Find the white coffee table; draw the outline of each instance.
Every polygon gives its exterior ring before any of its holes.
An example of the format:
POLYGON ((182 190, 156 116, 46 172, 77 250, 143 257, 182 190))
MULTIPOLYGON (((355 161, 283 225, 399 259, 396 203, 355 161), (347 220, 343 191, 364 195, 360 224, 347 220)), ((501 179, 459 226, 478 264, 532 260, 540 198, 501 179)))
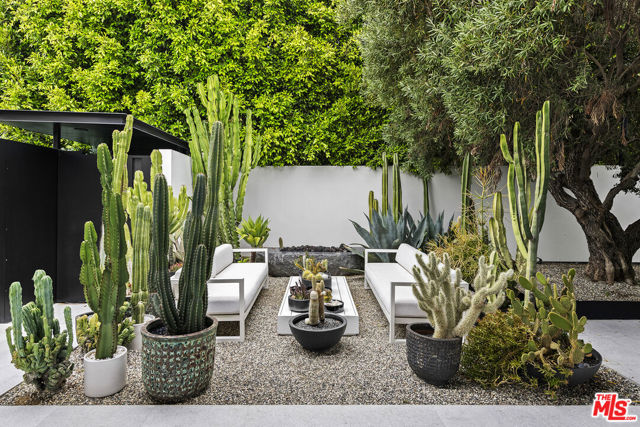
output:
MULTIPOLYGON (((342 300, 344 304, 344 312, 335 313, 347 319, 347 325, 344 335, 359 335, 359 316, 345 277, 343 276, 332 276, 332 298, 342 300)), ((293 317, 303 313, 290 311, 288 303, 289 289, 300 276, 291 276, 288 283, 278 314, 277 331, 278 335, 291 335, 289 324, 289 320, 293 317)), ((326 313, 333 313, 327 310, 326 313)))

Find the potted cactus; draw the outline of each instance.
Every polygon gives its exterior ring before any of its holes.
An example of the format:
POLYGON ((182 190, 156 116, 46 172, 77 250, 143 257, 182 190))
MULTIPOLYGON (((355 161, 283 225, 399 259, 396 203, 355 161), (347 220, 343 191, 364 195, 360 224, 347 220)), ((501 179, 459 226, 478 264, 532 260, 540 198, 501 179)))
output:
POLYGON ((328 272, 328 261, 329 260, 325 259, 320 262, 316 262, 315 258, 307 255, 309 254, 305 254, 305 256, 301 256, 294 262, 295 266, 301 270, 300 279, 307 289, 313 289, 313 285, 309 275, 305 278, 305 273, 307 261, 311 260, 309 265, 318 266, 324 266, 320 273, 319 280, 322 280, 324 284, 324 288, 331 290, 332 288, 332 281, 331 276, 328 272))
MULTIPOLYGON (((460 286, 461 274, 459 269, 456 270, 455 281, 451 280, 449 255, 445 253, 440 261, 434 253, 429 253, 426 263, 420 254, 416 255, 418 266, 413 267, 413 275, 417 283, 412 287, 420 308, 426 313, 430 324, 422 323, 408 324, 406 330, 406 347, 408 363, 414 372, 428 383, 440 386, 446 384, 458 371, 461 353, 462 337, 472 329, 481 313, 495 311, 502 303, 507 282, 513 274, 512 270, 498 274, 495 263, 486 264, 484 255, 479 258, 478 269, 473 285, 475 294, 460 286)), ((495 262, 496 257, 493 253, 490 259, 495 262)))
POLYGON ((212 267, 218 219, 216 209, 220 183, 222 152, 222 124, 216 121, 212 128, 209 161, 208 176, 201 174, 196 175, 191 211, 187 215, 183 236, 185 251, 183 271, 179 280, 177 305, 170 281, 168 266, 169 238, 168 191, 165 177, 161 173, 154 177, 152 229, 150 267, 150 285, 157 293, 152 296, 151 302, 157 309, 160 318, 143 325, 142 381, 147 392, 153 399, 163 402, 178 402, 200 394, 208 388, 213 373, 217 324, 217 320, 206 313, 208 303, 207 283, 212 267))
MULTIPOLYGON (((85 353, 95 349, 98 335, 100 328, 100 322, 97 314, 91 311, 89 311, 75 316, 76 336, 76 341, 82 352, 85 353)), ((124 305, 118 309, 116 318, 117 328, 117 344, 121 346, 131 347, 130 343, 134 340, 135 334, 135 326, 132 320, 127 315, 131 310, 129 301, 125 301, 124 305)))
POLYGON ((61 332, 58 320, 54 317, 52 279, 42 270, 37 270, 33 276, 35 296, 35 301, 22 306, 22 288, 19 282, 12 283, 9 290, 12 324, 6 330, 6 336, 10 351, 12 363, 17 368, 25 372, 23 377, 25 382, 34 385, 39 392, 52 392, 61 388, 71 374, 74 366, 68 359, 73 348, 73 339, 71 321, 71 309, 67 306, 64 310, 66 330, 61 332), (23 328, 27 335, 23 337, 23 328))
POLYGON ((578 318, 576 311, 576 298, 574 292, 573 280, 576 270, 571 269, 562 277, 564 286, 559 292, 556 284, 552 284, 539 272, 532 281, 520 276, 519 281, 521 286, 535 297, 535 303, 527 300, 522 301, 510 290, 506 291, 511 302, 511 312, 521 318, 524 324, 531 330, 533 339, 528 342, 529 351, 522 355, 522 361, 527 363, 528 373, 535 377, 548 379, 545 375, 552 375, 571 386, 581 384, 591 379, 600 368, 603 357, 587 343, 579 338, 579 334, 584 331, 587 320, 585 316, 578 318), (541 291, 538 284, 542 287, 541 291))
MULTIPOLYGON (((97 152, 97 162, 101 177, 103 211, 102 216, 104 232, 104 264, 101 263, 96 230, 92 221, 85 222, 84 239, 81 245, 80 256, 82 262, 80 281, 83 285, 86 300, 91 310, 99 316, 98 334, 94 349, 84 355, 84 390, 87 397, 104 397, 120 391, 126 385, 127 348, 117 344, 118 309, 124 305, 128 275, 126 260, 126 244, 124 232, 125 218, 121 195, 113 187, 114 166, 107 144, 99 144, 97 152)), ((114 131, 114 140, 119 131, 114 131)))
POLYGON ((309 350, 318 351, 324 350, 332 347, 338 343, 344 333, 347 324, 346 319, 336 314, 326 313, 324 309, 325 289, 323 274, 327 268, 327 260, 317 262, 312 258, 306 258, 302 275, 306 279, 312 283, 312 289, 309 295, 309 305, 308 314, 301 314, 290 319, 289 324, 292 334, 302 347, 309 350))
POLYGON ((297 280, 294 285, 289 288, 290 294, 288 298, 288 304, 291 311, 298 312, 304 312, 308 311, 309 306, 310 290, 306 288, 306 286, 302 284, 300 280, 297 280))

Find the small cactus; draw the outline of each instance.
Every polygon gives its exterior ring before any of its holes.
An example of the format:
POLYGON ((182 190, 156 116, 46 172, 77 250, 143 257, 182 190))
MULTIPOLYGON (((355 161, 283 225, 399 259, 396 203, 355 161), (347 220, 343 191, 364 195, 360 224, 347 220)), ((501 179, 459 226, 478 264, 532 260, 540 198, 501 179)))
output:
POLYGON ((35 296, 35 301, 22 306, 22 288, 19 282, 13 282, 9 289, 10 305, 12 324, 5 331, 13 365, 24 372, 24 377, 25 382, 35 385, 38 391, 55 391, 62 387, 66 380, 70 376, 74 366, 69 360, 69 356, 73 348, 73 341, 71 321, 71 309, 67 306, 64 310, 66 330, 61 332, 58 320, 54 316, 52 279, 42 270, 37 270, 33 276, 35 296), (26 336, 22 335, 24 329, 26 336))
POLYGON ((320 309, 321 303, 317 291, 312 290, 310 294, 309 311, 309 317, 304 320, 307 325, 315 326, 320 323, 320 309))
POLYGON ((324 304, 325 296, 323 274, 328 268, 328 261, 325 259, 317 263, 313 257, 306 257, 302 263, 298 259, 295 263, 296 266, 302 270, 302 278, 306 280, 310 280, 312 284, 312 290, 310 295, 309 316, 305 321, 307 324, 314 325, 318 323, 314 323, 316 318, 316 310, 318 316, 319 322, 324 322, 325 318, 324 311, 324 304), (316 305, 312 305, 314 294, 318 304, 316 305))

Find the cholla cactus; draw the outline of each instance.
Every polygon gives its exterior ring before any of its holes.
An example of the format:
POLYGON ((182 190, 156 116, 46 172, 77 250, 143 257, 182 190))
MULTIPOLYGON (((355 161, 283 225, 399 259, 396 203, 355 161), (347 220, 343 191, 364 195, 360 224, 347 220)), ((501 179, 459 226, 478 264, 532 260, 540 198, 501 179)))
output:
POLYGON ((533 362, 538 361, 546 366, 550 366, 549 359, 553 359, 558 365, 571 368, 583 361, 585 356, 593 351, 591 344, 586 344, 578 338, 579 333, 583 332, 587 321, 585 316, 578 318, 576 311, 576 300, 574 292, 573 281, 575 270, 571 268, 567 275, 563 275, 564 288, 559 293, 556 284, 551 285, 545 277, 539 272, 536 276, 537 281, 544 288, 541 292, 536 283, 523 277, 519 279, 521 286, 535 296, 536 304, 523 304, 512 291, 507 292, 512 304, 512 311, 522 319, 537 338, 529 342, 529 352, 522 356, 523 361, 533 362))
POLYGON ((52 280, 43 270, 37 270, 33 277, 36 301, 22 306, 22 289, 19 282, 12 283, 9 292, 12 323, 6 330, 6 336, 14 366, 25 372, 24 377, 25 382, 33 384, 40 391, 54 391, 60 388, 72 372, 74 365, 69 362, 69 356, 73 348, 73 341, 71 321, 71 311, 69 307, 65 307, 64 314, 66 326, 66 330, 61 333, 58 320, 54 318, 53 303, 52 280), (27 336, 21 335, 24 327, 27 336))
POLYGON ((507 280, 513 275, 513 271, 503 272, 496 279, 495 274, 495 267, 486 264, 484 256, 480 257, 478 273, 474 282, 476 289, 475 294, 465 289, 460 286, 461 276, 460 270, 456 269, 455 280, 451 281, 449 255, 445 253, 441 262, 434 253, 429 253, 426 263, 420 253, 416 255, 419 266, 414 266, 413 274, 418 284, 413 284, 413 291, 418 301, 418 305, 426 314, 434 329, 433 338, 444 338, 461 337, 469 332, 486 306, 488 297, 503 293, 507 285, 507 280), (438 267, 442 262, 442 268, 438 267))
MULTIPOLYGON (((479 263, 478 268, 473 287, 477 291, 484 287, 489 287, 493 286, 498 278, 497 276, 498 256, 494 250, 490 255, 489 260, 489 264, 479 263)), ((482 311, 485 313, 494 313, 501 307, 505 300, 506 296, 504 292, 500 292, 496 294, 491 293, 487 297, 487 303, 482 311)))

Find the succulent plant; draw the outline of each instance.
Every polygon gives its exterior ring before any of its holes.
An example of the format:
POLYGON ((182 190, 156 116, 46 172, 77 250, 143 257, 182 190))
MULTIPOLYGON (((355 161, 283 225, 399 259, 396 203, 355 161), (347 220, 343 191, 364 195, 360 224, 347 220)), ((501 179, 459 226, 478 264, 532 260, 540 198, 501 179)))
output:
MULTIPOLYGON (((261 215, 256 218, 255 222, 250 216, 248 219, 242 221, 241 225, 237 229, 238 236, 246 241, 250 246, 256 248, 261 247, 268 238, 271 229, 268 226, 269 222, 269 218, 264 219, 261 215)), ((255 253, 251 253, 251 261, 255 262, 255 253)))
POLYGON ((54 316, 52 279, 42 270, 37 270, 33 277, 34 285, 35 301, 22 306, 22 288, 19 282, 12 283, 9 290, 9 298, 12 323, 6 330, 6 337, 10 352, 13 365, 24 372, 24 377, 25 382, 35 385, 39 391, 54 391, 59 389, 70 375, 74 366, 68 359, 73 348, 73 342, 70 307, 65 307, 64 314, 66 329, 61 332, 58 320, 54 316), (24 328, 27 336, 22 336, 24 328))
POLYGON ((310 289, 307 289, 305 285, 304 286, 300 280, 295 280, 294 285, 289 288, 291 297, 298 300, 304 300, 309 299, 310 289))
MULTIPOLYGON (((100 326, 99 316, 95 313, 91 315, 83 315, 76 318, 76 341, 83 351, 87 352, 95 349, 100 326)), ((134 325, 134 321, 127 315, 130 310, 128 301, 118 310, 117 321, 117 345, 126 346, 135 338, 134 325)))
POLYGON ((302 278, 306 280, 310 280, 312 284, 310 295, 309 316, 304 322, 309 325, 316 325, 325 320, 324 311, 324 301, 325 295, 323 273, 327 271, 329 262, 325 259, 321 261, 317 261, 312 257, 306 257, 302 263, 296 260, 295 265, 302 270, 302 278))

